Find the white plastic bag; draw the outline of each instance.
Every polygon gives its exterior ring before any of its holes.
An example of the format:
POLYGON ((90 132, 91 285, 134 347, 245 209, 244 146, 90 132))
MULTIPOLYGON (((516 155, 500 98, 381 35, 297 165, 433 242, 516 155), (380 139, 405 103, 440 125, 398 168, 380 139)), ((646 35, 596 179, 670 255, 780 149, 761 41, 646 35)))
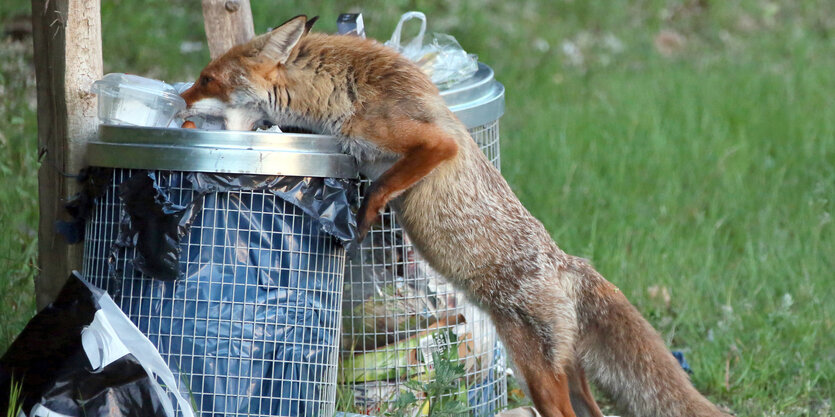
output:
POLYGON ((467 54, 453 36, 447 34, 431 33, 429 41, 423 42, 427 26, 425 14, 413 10, 402 15, 389 41, 384 44, 392 47, 417 64, 431 79, 438 86, 445 86, 470 78, 478 69, 477 56, 473 54, 467 54), (401 45, 401 35, 403 24, 411 19, 420 19, 421 25, 419 33, 405 45, 401 45))
POLYGON ((95 313, 93 322, 82 331, 81 339, 83 348, 94 370, 98 370, 129 354, 133 355, 139 362, 149 376, 158 395, 162 399, 162 404, 167 416, 172 417, 176 416, 173 408, 165 391, 159 382, 163 382, 170 392, 177 400, 181 417, 194 417, 194 412, 189 401, 181 393, 178 388, 178 382, 154 345, 130 320, 106 292, 102 292, 101 298, 97 299, 101 309, 95 313))

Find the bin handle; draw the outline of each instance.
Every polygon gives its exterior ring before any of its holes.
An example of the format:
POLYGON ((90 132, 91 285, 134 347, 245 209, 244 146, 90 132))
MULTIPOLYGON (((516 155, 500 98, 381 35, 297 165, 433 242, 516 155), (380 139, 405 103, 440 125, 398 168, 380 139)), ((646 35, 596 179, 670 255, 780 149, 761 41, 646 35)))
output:
POLYGON ((420 47, 423 42, 424 35, 426 31, 427 21, 424 13, 417 11, 411 11, 403 14, 400 19, 394 31, 390 40, 386 44, 398 50, 402 50, 401 43, 401 34, 403 25, 405 22, 416 18, 422 21, 419 32, 409 43, 410 45, 415 44, 416 47, 420 47))

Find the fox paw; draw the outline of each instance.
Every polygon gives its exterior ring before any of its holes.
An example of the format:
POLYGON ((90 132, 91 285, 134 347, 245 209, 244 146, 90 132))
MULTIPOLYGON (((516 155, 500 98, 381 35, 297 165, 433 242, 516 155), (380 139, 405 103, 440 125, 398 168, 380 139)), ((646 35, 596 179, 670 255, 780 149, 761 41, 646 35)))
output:
POLYGON ((381 217, 380 213, 384 210, 388 200, 384 194, 380 192, 380 182, 374 182, 365 193, 364 199, 357 213, 357 222, 358 242, 362 242, 365 237, 373 225, 377 223, 381 217))
POLYGON ((363 241, 373 225, 379 221, 380 217, 379 212, 371 212, 368 210, 361 210, 359 214, 357 221, 357 242, 361 243, 363 241))

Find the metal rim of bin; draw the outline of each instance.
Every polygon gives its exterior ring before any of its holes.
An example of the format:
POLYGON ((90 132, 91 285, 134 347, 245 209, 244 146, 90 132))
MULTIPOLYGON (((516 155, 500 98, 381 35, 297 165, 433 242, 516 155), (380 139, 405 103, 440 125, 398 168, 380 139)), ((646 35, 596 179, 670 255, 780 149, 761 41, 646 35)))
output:
POLYGON ((495 79, 493 70, 483 63, 479 63, 478 71, 470 78, 440 91, 440 95, 445 99, 447 105, 468 129, 472 129, 496 121, 504 114, 505 106, 504 96, 505 92, 504 86, 495 79))
POLYGON ((343 153, 335 137, 325 135, 261 132, 231 131, 208 131, 197 129, 155 128, 128 126, 100 125, 98 139, 89 143, 87 150, 87 165, 111 168, 120 168, 222 173, 348 178, 357 178, 358 171, 355 159, 343 153))

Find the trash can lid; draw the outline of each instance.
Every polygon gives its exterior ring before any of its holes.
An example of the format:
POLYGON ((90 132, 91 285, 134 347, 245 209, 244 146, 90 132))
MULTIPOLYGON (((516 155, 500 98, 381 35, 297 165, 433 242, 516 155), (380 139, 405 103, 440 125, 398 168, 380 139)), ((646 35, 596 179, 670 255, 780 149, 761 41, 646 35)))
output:
POLYGON ((441 96, 445 99, 447 105, 469 129, 493 122, 501 117, 504 112, 504 86, 494 79, 494 71, 488 66, 480 62, 478 71, 470 78, 440 91, 441 96))
POLYGON ((224 173, 350 178, 359 177, 355 158, 343 153, 336 138, 324 135, 235 131, 209 131, 197 129, 155 128, 130 126, 100 125, 98 139, 87 144, 87 163, 91 166, 115 168, 163 170, 224 173))

